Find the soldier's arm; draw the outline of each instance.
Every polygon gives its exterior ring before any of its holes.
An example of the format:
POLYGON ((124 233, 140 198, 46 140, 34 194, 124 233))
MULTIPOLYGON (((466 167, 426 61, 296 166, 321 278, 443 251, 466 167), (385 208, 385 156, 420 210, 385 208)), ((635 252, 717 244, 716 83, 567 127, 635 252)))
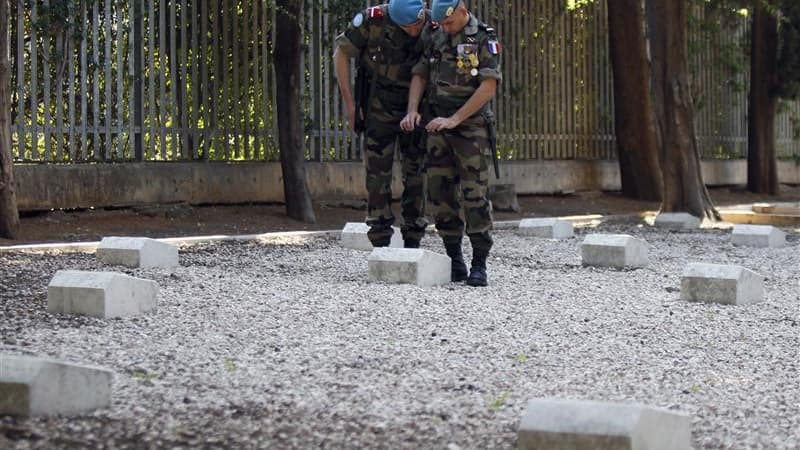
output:
POLYGON ((497 85, 497 80, 492 78, 484 78, 481 82, 478 88, 463 106, 456 111, 451 117, 459 124, 471 117, 483 107, 488 102, 495 96, 497 85))
POLYGON ((480 110, 483 106, 493 98, 495 94, 497 85, 497 80, 492 78, 484 78, 477 89, 468 100, 468 101, 451 116, 446 118, 438 117, 431 121, 426 127, 427 131, 432 132, 438 132, 447 129, 453 129, 480 110))
POLYGON ((347 29, 336 37, 334 41, 334 52, 333 56, 334 70, 342 99, 346 110, 350 127, 352 131, 355 126, 355 117, 356 109, 350 74, 350 59, 358 57, 361 52, 367 45, 367 39, 369 32, 369 23, 366 19, 366 11, 361 11, 355 15, 353 19, 348 25, 347 29))
POLYGON ((341 47, 337 46, 333 56, 334 67, 340 92, 346 111, 351 130, 355 128, 355 104, 352 91, 352 87, 350 81, 350 56, 343 51, 341 47))

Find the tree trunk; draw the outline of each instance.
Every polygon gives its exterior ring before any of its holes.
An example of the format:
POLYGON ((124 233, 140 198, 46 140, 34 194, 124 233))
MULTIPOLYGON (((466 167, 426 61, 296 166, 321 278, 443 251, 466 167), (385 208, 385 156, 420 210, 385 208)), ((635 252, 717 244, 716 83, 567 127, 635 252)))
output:
POLYGON ((631 198, 654 201, 661 200, 662 183, 655 118, 650 95, 649 63, 647 57, 644 24, 644 14, 641 0, 616 0, 608 2, 608 17, 612 66, 613 70, 615 117, 615 129, 623 195, 631 198))
POLYGON ((288 217, 310 223, 315 222, 315 217, 305 177, 304 137, 300 109, 301 104, 300 91, 300 84, 303 80, 301 70, 301 41, 303 36, 300 19, 303 12, 303 0, 276 0, 276 38, 274 54, 274 65, 276 74, 277 94, 276 100, 280 156, 283 175, 284 193, 288 217))
POLYGON ((0 237, 15 239, 19 226, 19 217, 17 207, 13 174, 13 163, 11 145, 11 132, 10 113, 11 109, 10 84, 9 33, 9 5, 8 0, 0 0, 0 237))
POLYGON ((653 63, 652 70, 656 120, 662 137, 661 164, 663 187, 661 212, 687 212, 697 217, 720 220, 719 213, 715 210, 703 180, 693 120, 693 104, 690 92, 687 53, 687 37, 688 27, 687 14, 688 2, 672 0, 648 0, 648 23, 650 30, 653 63))
POLYGON ((776 162, 775 141, 775 123, 778 101, 777 89, 778 69, 778 26, 777 19, 759 3, 753 13, 751 36, 751 84, 749 98, 747 189, 751 192, 774 195, 779 191, 776 162))

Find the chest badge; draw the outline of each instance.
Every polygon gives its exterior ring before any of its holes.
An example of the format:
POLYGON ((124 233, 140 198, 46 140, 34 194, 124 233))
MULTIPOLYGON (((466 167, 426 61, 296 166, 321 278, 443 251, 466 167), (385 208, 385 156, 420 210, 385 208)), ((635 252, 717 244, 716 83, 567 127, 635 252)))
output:
POLYGON ((364 16, 363 13, 357 13, 352 20, 352 25, 354 28, 358 28, 362 25, 364 20, 364 16))

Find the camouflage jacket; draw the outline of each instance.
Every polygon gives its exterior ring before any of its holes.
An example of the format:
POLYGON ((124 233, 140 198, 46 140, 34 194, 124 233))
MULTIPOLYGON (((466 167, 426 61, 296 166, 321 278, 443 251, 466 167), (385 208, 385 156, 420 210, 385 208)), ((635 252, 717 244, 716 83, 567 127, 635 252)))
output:
POLYGON ((378 5, 357 13, 349 24, 347 29, 336 37, 335 44, 339 49, 349 56, 359 59, 358 63, 366 65, 371 73, 377 70, 377 90, 402 91, 406 96, 410 84, 411 76, 411 69, 418 61, 422 53, 422 41, 417 37, 411 37, 388 17, 388 4, 378 5))
MULTIPOLYGON (((424 29, 421 35, 425 51, 419 61, 412 69, 412 73, 428 79, 427 90, 429 102, 438 115, 450 115, 466 103, 484 79, 492 78, 500 82, 502 78, 499 58, 500 46, 494 29, 479 21, 474 15, 470 14, 469 22, 459 34, 451 35, 445 33, 443 29, 434 23, 424 29)), ((488 109, 487 104, 478 114, 488 109)))

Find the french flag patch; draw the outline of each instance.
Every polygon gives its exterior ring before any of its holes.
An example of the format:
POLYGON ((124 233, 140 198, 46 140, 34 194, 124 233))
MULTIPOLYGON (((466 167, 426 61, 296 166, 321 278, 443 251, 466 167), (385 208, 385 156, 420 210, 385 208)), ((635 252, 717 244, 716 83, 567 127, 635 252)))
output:
POLYGON ((495 55, 499 54, 501 50, 501 46, 500 43, 494 40, 489 40, 488 43, 488 48, 490 52, 491 53, 495 55))
POLYGON ((369 8, 368 13, 369 18, 372 19, 376 19, 381 18, 383 17, 383 13, 382 9, 378 6, 374 6, 376 7, 369 8))

